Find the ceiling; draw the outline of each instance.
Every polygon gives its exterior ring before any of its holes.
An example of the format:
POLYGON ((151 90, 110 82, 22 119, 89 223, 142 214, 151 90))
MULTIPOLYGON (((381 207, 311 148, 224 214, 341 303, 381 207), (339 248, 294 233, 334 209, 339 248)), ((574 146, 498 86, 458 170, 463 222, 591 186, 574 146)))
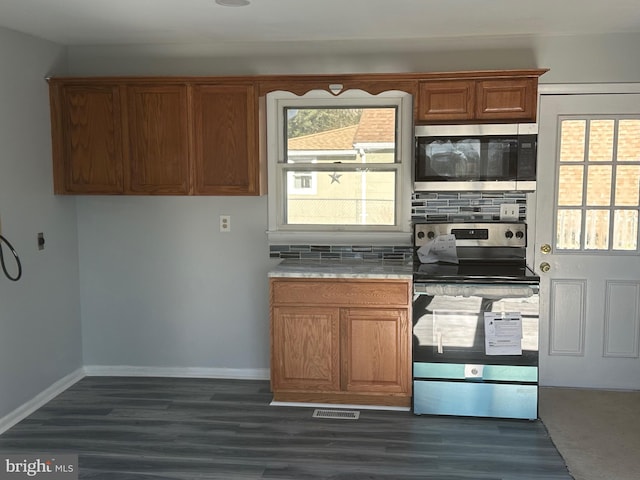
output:
POLYGON ((37 36, 63 45, 188 44, 219 44, 241 42, 300 42, 391 40, 412 40, 467 37, 517 35, 537 36, 640 32, 640 8, 637 0, 410 0, 252 0, 247 7, 223 7, 209 0, 0 0, 0 26, 37 36))

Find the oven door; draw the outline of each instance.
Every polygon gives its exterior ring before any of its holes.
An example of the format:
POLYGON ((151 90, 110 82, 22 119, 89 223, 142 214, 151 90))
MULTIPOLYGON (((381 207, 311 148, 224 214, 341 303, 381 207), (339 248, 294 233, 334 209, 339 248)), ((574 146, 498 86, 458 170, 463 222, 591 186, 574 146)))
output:
POLYGON ((414 284, 413 329, 414 414, 458 415, 537 419, 538 337, 539 298, 537 285, 507 284, 499 285, 439 284, 414 284))
POLYGON ((413 308, 413 343, 414 361, 448 363, 528 365, 536 366, 538 362, 538 344, 539 298, 537 285, 524 285, 518 284, 504 285, 444 284, 415 284, 413 308))

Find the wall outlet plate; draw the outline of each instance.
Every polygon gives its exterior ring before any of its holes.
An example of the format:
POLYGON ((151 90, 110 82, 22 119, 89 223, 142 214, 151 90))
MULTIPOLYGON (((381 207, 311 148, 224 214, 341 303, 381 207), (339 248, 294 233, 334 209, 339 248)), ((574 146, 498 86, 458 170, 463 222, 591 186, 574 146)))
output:
POLYGON ((519 218, 520 209, 518 204, 502 204, 500 207, 500 221, 517 221, 519 218))
POLYGON ((230 228, 231 228, 230 222, 231 218, 230 215, 220 215, 219 220, 219 226, 220 232, 230 232, 230 228))

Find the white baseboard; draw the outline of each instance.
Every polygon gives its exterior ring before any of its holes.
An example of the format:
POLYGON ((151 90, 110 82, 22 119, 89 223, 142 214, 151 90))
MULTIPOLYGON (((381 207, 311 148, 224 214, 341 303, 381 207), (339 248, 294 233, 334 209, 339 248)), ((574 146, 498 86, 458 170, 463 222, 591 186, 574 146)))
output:
POLYGON ((404 407, 380 405, 343 404, 314 403, 304 402, 291 402, 273 401, 269 404, 272 406, 301 407, 319 408, 343 410, 344 409, 369 410, 405 411, 411 411, 410 407, 404 407))
POLYGON ((66 390, 80 380, 85 376, 84 368, 80 368, 59 380, 24 404, 0 419, 0 434, 12 427, 44 405, 58 395, 66 390))
POLYGON ((180 367, 150 367, 87 365, 84 369, 86 376, 136 376, 159 377, 178 377, 232 379, 259 380, 267 380, 271 377, 269 368, 261 369, 208 368, 180 367))

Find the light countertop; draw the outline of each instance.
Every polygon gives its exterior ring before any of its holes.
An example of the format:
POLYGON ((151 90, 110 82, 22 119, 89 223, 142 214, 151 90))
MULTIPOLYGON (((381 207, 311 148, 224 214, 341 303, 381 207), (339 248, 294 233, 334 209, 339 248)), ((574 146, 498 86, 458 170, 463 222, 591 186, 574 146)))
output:
POLYGON ((279 277, 302 278, 361 278, 384 279, 412 279, 413 266, 411 262, 389 261, 360 261, 320 260, 311 260, 285 259, 267 273, 270 278, 279 277))

